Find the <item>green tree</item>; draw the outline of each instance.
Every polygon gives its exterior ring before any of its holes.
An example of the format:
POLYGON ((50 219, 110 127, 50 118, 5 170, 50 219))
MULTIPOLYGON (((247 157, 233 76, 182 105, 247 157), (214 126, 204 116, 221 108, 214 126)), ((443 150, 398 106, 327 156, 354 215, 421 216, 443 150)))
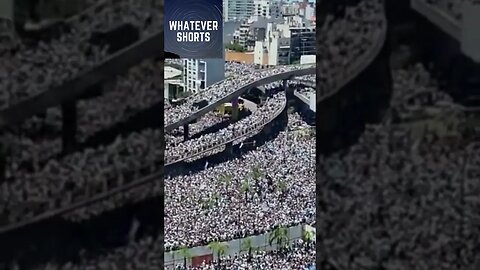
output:
POLYGON ((288 188, 287 184, 285 180, 282 179, 277 182, 277 190, 282 193, 282 196, 285 196, 286 192, 287 192, 288 188))
POLYGON ((282 249, 288 247, 290 241, 289 236, 288 229, 284 227, 276 227, 271 233, 269 237, 269 245, 271 245, 276 242, 278 248, 282 249))
POLYGON ((264 176, 264 174, 262 170, 257 166, 253 168, 250 174, 250 176, 251 176, 253 180, 258 180, 264 176))
POLYGON ((303 235, 302 237, 304 241, 308 243, 312 243, 315 239, 316 235, 314 231, 312 230, 308 230, 304 229, 303 231, 303 235))
POLYGON ((232 43, 227 44, 225 47, 229 50, 237 52, 245 52, 245 50, 243 46, 236 42, 232 42, 232 43))
POLYGON ((184 266, 186 269, 187 265, 187 259, 191 259, 193 257, 188 247, 184 246, 182 246, 177 252, 182 258, 183 256, 184 262, 184 266))
POLYGON ((242 240, 241 241, 241 251, 247 251, 248 253, 248 261, 250 262, 252 257, 253 249, 254 251, 253 243, 251 237, 249 237, 242 240))
POLYGON ((230 175, 226 174, 228 175, 223 175, 219 177, 219 181, 224 184, 228 187, 232 181, 233 178, 232 175, 230 175))
POLYGON ((217 205, 220 199, 220 194, 218 192, 214 192, 211 197, 210 197, 212 201, 213 201, 215 205, 217 205))
POLYGON ((221 260, 221 259, 225 254, 228 249, 228 244, 221 242, 215 241, 210 243, 209 242, 208 246, 212 251, 213 252, 217 254, 218 258, 218 264, 220 264, 221 260))
POLYGON ((243 192, 245 196, 245 201, 248 201, 248 196, 251 191, 252 191, 252 187, 250 182, 247 178, 247 180, 243 181, 241 188, 241 192, 243 192))
POLYGON ((213 208, 216 204, 218 200, 218 194, 215 194, 211 196, 210 197, 201 199, 201 205, 204 210, 213 208))

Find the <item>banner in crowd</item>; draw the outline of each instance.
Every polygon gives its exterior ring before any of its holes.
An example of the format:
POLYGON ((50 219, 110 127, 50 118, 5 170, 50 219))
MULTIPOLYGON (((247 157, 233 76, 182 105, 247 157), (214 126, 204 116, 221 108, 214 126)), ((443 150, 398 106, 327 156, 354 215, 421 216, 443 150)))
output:
POLYGON ((213 59, 223 58, 223 9, 222 0, 165 0, 164 42, 165 58, 213 59))

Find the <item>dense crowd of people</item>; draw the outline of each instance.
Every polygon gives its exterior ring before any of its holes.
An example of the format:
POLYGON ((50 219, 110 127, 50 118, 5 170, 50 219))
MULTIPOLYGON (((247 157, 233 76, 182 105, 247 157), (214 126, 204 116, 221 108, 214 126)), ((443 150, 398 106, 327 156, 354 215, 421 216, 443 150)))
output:
MULTIPOLYGON (((290 114, 287 130, 281 132, 276 138, 238 158, 214 165, 194 174, 176 176, 165 180, 165 241, 149 237, 114 250, 105 255, 82 260, 79 264, 68 263, 62 266, 51 263, 39 269, 113 269, 120 267, 130 267, 134 269, 150 269, 160 265, 161 252, 165 249, 169 250, 180 245, 197 245, 211 241, 232 239, 269 231, 276 226, 282 225, 286 226, 310 223, 315 219, 315 158, 315 137, 302 131, 310 128, 298 114, 290 114)), ((297 251, 295 247, 290 256, 297 258, 293 265, 312 262, 312 250, 297 251)), ((147 189, 156 194, 161 193, 159 181, 147 184, 147 189)), ((261 264, 261 258, 254 257, 261 264)), ((233 265, 240 261, 236 260, 233 265)))
MULTIPOLYGON (((82 99, 77 102, 77 124, 76 139, 77 143, 83 143, 91 136, 116 124, 126 121, 137 113, 154 105, 162 102, 159 93, 159 80, 160 74, 156 71, 161 64, 152 60, 148 60, 132 68, 129 72, 113 81, 113 87, 109 89, 105 87, 101 96, 90 99, 82 99)), ((40 166, 47 160, 54 157, 62 152, 62 141, 61 137, 62 127, 62 112, 58 106, 47 110, 44 116, 35 116, 26 120, 15 133, 7 133, 4 140, 8 142, 10 148, 15 150, 10 156, 10 167, 6 170, 17 171, 19 166, 25 165, 29 168, 40 166), (49 130, 45 135, 44 130, 49 130)))
MULTIPOLYGON (((242 140, 246 139, 245 134, 255 127, 259 127, 271 121, 275 114, 284 107, 286 101, 284 95, 279 94, 270 99, 249 116, 225 128, 212 133, 208 133, 197 138, 181 142, 172 147, 166 147, 165 151, 164 164, 169 165, 187 157, 193 157, 197 153, 209 150, 209 153, 196 157, 197 159, 208 155, 212 155, 212 152, 219 152, 225 149, 224 143, 235 139, 237 144, 242 140)), ((162 194, 162 190, 156 189, 149 189, 149 192, 140 192, 146 188, 124 192, 115 196, 111 199, 102 201, 93 205, 86 207, 77 209, 68 214, 67 219, 75 221, 84 220, 101 213, 118 207, 126 203, 145 200, 143 199, 162 194)), ((148 155, 143 163, 138 164, 145 166, 159 161, 159 156, 150 158, 148 155)), ((159 149, 158 138, 153 141, 145 141, 144 147, 151 147, 159 149)), ((133 160, 140 160, 142 155, 132 156, 127 157, 133 160)), ((156 168, 151 168, 146 174, 154 172, 156 168)), ((130 164, 128 168, 132 169, 138 166, 130 164)), ((139 165, 139 170, 143 167, 139 165)), ((193 161, 191 158, 187 161, 193 161)))
POLYGON ((162 12, 155 12, 161 7, 161 3, 157 1, 142 0, 138 1, 121 0, 112 2, 99 9, 95 9, 90 12, 68 22, 70 29, 57 38, 47 41, 42 41, 35 47, 22 45, 14 51, 8 52, 0 56, 2 64, 0 68, 0 109, 3 109, 14 104, 60 85, 98 64, 108 56, 106 46, 93 45, 89 40, 93 32, 110 30, 124 23, 130 23, 138 29, 142 37, 155 31, 162 27, 162 12))
MULTIPOLYGON (((276 225, 291 225, 305 222, 314 218, 314 167, 315 141, 313 137, 306 138, 298 131, 283 132, 275 139, 254 151, 246 154, 241 158, 226 162, 191 175, 185 175, 165 179, 166 198, 165 203, 165 249, 177 248, 184 245, 191 246, 210 242, 242 237, 247 235, 269 230, 276 225), (256 179, 250 179, 258 170, 260 175, 255 175, 256 179)), ((290 123, 297 123, 292 115, 290 123)), ((291 130, 299 127, 291 125, 291 130)))
MULTIPOLYGON (((345 150, 320 159, 321 208, 330 214, 319 216, 320 238, 328 254, 321 254, 338 269, 465 269, 480 265, 477 256, 480 231, 474 220, 478 219, 480 160, 478 147, 453 126, 427 117, 421 121, 393 123, 389 121, 367 126, 357 143, 345 150), (443 126, 443 133, 433 126, 443 126)), ((38 269, 157 269, 161 264, 163 248, 169 250, 243 237, 269 231, 274 227, 315 222, 315 138, 307 131, 311 129, 297 114, 289 114, 288 128, 275 138, 237 158, 206 167, 203 171, 169 177, 165 181, 165 241, 148 237, 93 258, 82 258, 81 262, 62 265, 50 263, 38 269)), ((0 184, 0 225, 12 223, 122 185, 133 179, 155 172, 162 166, 163 130, 149 129, 118 138, 113 144, 72 154, 61 159, 49 161, 45 167, 23 171, 14 166, 10 171, 12 180, 0 184)), ((318 64, 320 82, 327 89, 332 89, 346 73, 353 72, 375 44, 379 26, 385 24, 380 0, 365 0, 356 6, 347 8, 343 18, 328 17, 321 31, 322 43, 319 53, 325 56, 318 64)), ((215 132, 184 141, 181 128, 166 135, 166 163, 185 157, 216 146, 270 119, 285 103, 284 97, 279 95, 269 99, 248 117, 215 132)), ((224 258, 220 261, 189 269, 196 270, 219 269, 306 269, 315 259, 315 250, 311 244, 300 243, 292 246, 290 250, 256 253, 250 258, 246 255, 224 258)), ((227 80, 187 99, 185 105, 175 106, 166 103, 165 123, 174 123, 197 110, 196 102, 203 100, 212 103, 245 83, 292 69, 288 67, 258 71, 248 65, 233 63, 227 65, 227 80)), ((395 72, 391 106, 393 110, 413 110, 408 98, 425 91, 439 92, 438 84, 423 66, 418 65, 395 72)), ((88 207, 80 208, 65 216, 72 220, 82 220, 132 201, 162 194, 160 181, 153 181, 147 185, 121 193, 88 207)), ((125 115, 111 115, 115 120, 106 120, 88 111, 92 110, 94 101, 86 101, 80 105, 85 123, 95 123, 83 134, 89 134, 122 119, 125 115)), ((194 135, 223 120, 210 113, 190 125, 190 133, 194 135)), ((459 20, 459 1, 425 0, 432 4, 440 4, 459 20)), ((22 90, 16 96, 0 99, 9 104, 33 92, 22 90)), ((452 102, 445 94, 439 93, 433 103, 452 102)), ((28 157, 31 148, 24 147, 17 155, 28 157)), ((303 81, 315 81, 315 76, 306 76, 303 81)), ((53 117, 58 129, 58 112, 53 117)), ((265 87, 278 88, 278 82, 265 87)), ((107 98, 117 100, 116 93, 107 98)), ((143 98, 150 99, 148 90, 143 98)), ((109 108, 100 108, 104 114, 109 108)))
POLYGON ((93 149, 89 147, 83 151, 71 154, 57 160, 53 159, 49 160, 45 166, 33 172, 22 170, 13 171, 13 178, 0 184, 1 193, 0 214, 1 225, 13 224, 22 220, 27 220, 39 214, 63 207, 88 198, 94 195, 105 192, 115 187, 121 186, 139 177, 143 174, 152 173, 158 170, 162 164, 163 156, 163 130, 147 129, 139 133, 133 133, 123 137, 119 136, 113 143, 93 149))
MULTIPOLYGON (((477 217, 478 201, 475 193, 480 187, 477 180, 480 157, 477 144, 469 139, 462 128, 452 125, 448 118, 452 116, 452 111, 436 110, 439 116, 424 114, 414 121, 386 122, 368 126, 356 144, 345 150, 326 157, 321 157, 320 184, 323 188, 320 202, 328 214, 319 216, 320 238, 329 254, 324 254, 339 268, 351 269, 372 268, 397 269, 465 269, 479 264, 476 257, 479 229, 470 221, 477 217), (340 250, 351 257, 339 257, 334 254, 340 250)), ((393 107, 409 100, 405 98, 427 90, 439 91, 438 84, 423 66, 417 65, 407 69, 394 72, 393 107)), ((422 111, 430 111, 439 104, 451 101, 440 98, 424 105, 422 111)), ((461 113, 454 115, 456 123, 463 121, 461 113)))
MULTIPOLYGON (((17 156, 20 161, 29 159, 30 163, 25 169, 20 162, 10 162, 7 171, 7 181, 1 184, 2 195, 0 207, 0 223, 4 225, 27 219, 47 211, 60 208, 123 185, 136 178, 154 171, 162 164, 163 156, 159 147, 151 147, 155 145, 162 145, 160 130, 148 129, 117 138, 113 143, 93 149, 87 149, 56 159, 49 159, 43 164, 38 161, 49 156, 49 151, 59 147, 61 142, 57 141, 46 147, 16 147, 13 157, 17 156), (144 161, 134 160, 138 156, 144 157, 144 161)), ((121 104, 125 113, 116 113, 107 106, 98 106, 103 99, 123 100, 128 96, 128 89, 145 88, 145 94, 139 95, 138 109, 143 108, 144 101, 150 101, 155 92, 150 81, 142 83, 145 73, 155 77, 153 60, 134 68, 125 77, 118 80, 117 87, 127 89, 123 91, 111 91, 106 94, 111 96, 79 102, 79 109, 84 110, 80 115, 79 123, 95 123, 80 135, 85 136, 129 115, 130 105, 121 104), (89 113, 94 107, 102 113, 99 114, 89 113)), ((250 80, 254 77, 259 78, 280 72, 304 67, 298 66, 269 69, 256 69, 252 76, 252 68, 244 64, 228 63, 227 70, 239 67, 241 71, 223 83, 216 84, 220 89, 215 92, 213 87, 191 98, 187 98, 186 105, 172 106, 165 113, 166 122, 180 119, 171 115, 178 111, 182 111, 181 116, 192 112, 184 109, 193 107, 194 101, 204 98, 212 102, 232 89, 230 82, 243 83, 250 80)), ((208 134, 189 142, 176 142, 176 146, 167 150, 167 161, 170 153, 174 153, 183 147, 184 151, 188 146, 189 154, 200 148, 190 147, 193 142, 201 142, 212 139, 213 134, 208 134)), ((369 27, 374 26, 371 13, 363 12, 367 15, 366 28, 359 27, 370 34, 369 27)), ((58 112, 50 115, 54 120, 45 120, 58 128, 59 118, 58 112)), ((111 201, 123 196, 119 195, 105 202, 110 210, 116 204, 111 201)), ((360 21, 362 12, 354 12, 357 25, 360 21)), ((330 35, 332 48, 336 39, 341 38, 337 35, 330 35)), ((374 8, 376 1, 371 0, 373 4, 359 5, 374 8)), ((232 126, 217 133, 231 132, 232 126)), ((245 130, 259 128, 249 124, 245 130)), ((34 125, 35 120, 29 120, 27 126, 34 125)), ((239 127, 245 124, 241 121, 234 125, 239 127)), ((243 131, 243 128, 237 128, 236 132, 243 131)), ((332 67, 327 65, 326 71, 332 67)), ((276 87, 275 83, 268 87, 276 87)), ((28 146, 33 143, 23 143, 28 146)), ((342 54, 339 50, 337 57, 342 54)), ((90 212, 83 208, 81 211, 90 212)), ((355 27, 351 31, 358 31, 355 27)))
POLYGON ((309 99, 311 95, 315 95, 316 93, 316 87, 315 89, 316 81, 316 76, 314 75, 305 75, 307 76, 303 76, 296 78, 290 82, 291 87, 294 87, 294 91, 298 94, 301 95, 307 100, 309 99))
MULTIPOLYGON (((112 89, 104 88, 102 95, 95 98, 78 100, 77 105, 77 126, 76 139, 78 143, 83 142, 91 136, 118 123, 125 121, 140 111, 160 102, 159 87, 158 83, 160 75, 157 71, 161 63, 151 60, 146 60, 112 82, 112 89)), ((55 107, 47 110, 44 116, 35 116, 22 123, 21 130, 28 134, 38 134, 47 126, 49 130, 49 136, 21 136, 8 133, 5 138, 13 149, 24 149, 29 151, 21 151, 17 154, 13 153, 11 157, 12 166, 11 170, 16 170, 20 164, 28 164, 28 167, 35 167, 34 163, 45 161, 59 154, 62 150, 61 136, 62 128, 61 108, 55 107)), ((198 122, 190 125, 189 135, 194 135, 202 130, 206 126, 210 126, 222 122, 221 118, 210 113, 198 122)), ((226 62, 226 69, 228 73, 249 68, 253 69, 253 66, 231 62, 226 62)), ((178 131, 182 133, 182 126, 178 131)))
POLYGON ((419 113, 417 112, 426 106, 435 105, 438 107, 443 107, 442 110, 450 110, 450 113, 454 113, 454 109, 459 108, 454 102, 452 98, 444 92, 439 90, 439 83, 435 80, 434 80, 429 72, 422 64, 419 63, 407 69, 394 71, 394 88, 398 90, 392 92, 393 96, 390 105, 390 109, 396 113, 396 116, 405 120, 419 113))
MULTIPOLYGON (((165 248, 173 250, 183 246, 194 246, 266 232, 277 226, 287 226, 313 222, 315 218, 315 172, 314 168, 315 140, 310 127, 297 116, 289 114, 288 129, 275 138, 235 159, 209 166, 205 165, 204 170, 187 175, 171 176, 165 180, 165 248)), ((110 144, 91 149, 85 149, 60 158, 48 160, 45 165, 37 165, 38 156, 30 157, 32 165, 27 169, 17 167, 9 170, 8 181, 0 184, 0 225, 13 224, 51 210, 61 208, 127 184, 142 177, 157 172, 165 163, 187 157, 204 150, 217 152, 227 140, 234 140, 234 144, 245 143, 246 134, 258 129, 285 106, 284 94, 277 94, 253 111, 251 115, 213 133, 203 134, 197 138, 184 140, 177 135, 182 133, 181 128, 167 135, 165 158, 163 151, 163 130, 148 129, 119 137, 110 144)), ((342 80, 346 70, 350 72, 361 63, 375 44, 379 27, 384 21, 381 4, 375 0, 365 0, 356 7, 348 8, 344 19, 331 19, 322 32, 326 44, 322 51, 325 57, 319 67, 326 88, 342 80)), ((180 105, 165 104, 165 124, 171 124, 198 110, 197 102, 206 101, 210 104, 246 84, 272 75, 313 66, 309 65, 285 66, 265 69, 238 63, 226 63, 227 79, 189 97, 180 105)), ((135 89, 145 84, 145 94, 138 99, 150 101, 149 95, 154 93, 151 81, 134 83, 143 80, 143 67, 147 73, 156 64, 148 61, 136 71, 128 72, 122 85, 122 77, 117 80, 115 87, 124 87, 124 94, 106 92, 105 97, 79 102, 79 126, 84 126, 78 136, 83 139, 100 130, 133 114, 136 109, 122 107, 123 113, 116 113, 108 108, 100 108, 101 113, 88 113, 103 99, 121 100, 128 96, 128 88, 135 89)), ((120 267, 139 269, 158 266, 164 241, 147 238, 93 259, 86 259, 79 265, 69 264, 61 267, 51 264, 44 269, 113 269, 120 267)), ((87 207, 79 208, 64 216, 72 221, 83 220, 126 203, 157 195, 162 193, 160 181, 152 181, 147 184, 115 195, 87 207)), ((60 116, 58 111, 47 114, 49 120, 29 120, 25 125, 27 130, 34 130, 45 121, 59 131, 60 116)), ((210 113, 190 125, 192 134, 196 134, 221 120, 210 113)), ((260 267, 276 269, 270 260, 275 260, 276 255, 264 254, 257 260, 260 267)), ((312 253, 304 252, 296 256, 296 267, 311 260, 312 253)), ((86 37, 79 29, 75 36, 65 38, 68 42, 77 41, 76 48, 83 46, 79 36, 86 37)), ((21 86, 23 99, 44 90, 25 91, 21 86)), ((27 157, 32 154, 24 147, 17 155, 27 157)), ((5 107, 16 102, 21 98, 8 98, 5 107)), ((231 268, 242 263, 242 259, 232 259, 231 268)), ((282 83, 276 82, 264 87, 272 90, 282 83)), ((311 82, 315 76, 307 76, 303 79, 311 82)), ((143 101, 139 101, 138 111, 143 108, 143 101)), ((78 70, 83 70, 84 66, 78 64, 78 70)), ((180 65, 179 60, 168 60, 180 65)), ((118 17, 107 21, 112 24, 118 17)), ((61 83, 48 83, 48 87, 61 83)), ((104 53, 96 58, 103 59, 104 53)), ((56 77, 54 69, 51 74, 56 77)))
POLYGON ((256 109, 251 115, 232 124, 225 128, 213 133, 205 134, 197 138, 180 143, 171 148, 166 147, 165 163, 169 164, 203 151, 214 148, 227 142, 242 138, 243 137, 251 134, 249 133, 256 130, 258 131, 266 124, 270 122, 275 115, 279 113, 285 106, 286 102, 285 93, 280 93, 266 100, 264 104, 256 109))
MULTIPOLYGON (((197 119, 196 122, 189 124, 188 129, 188 134, 190 137, 203 132, 206 128, 214 126, 218 124, 231 121, 220 115, 215 112, 210 112, 197 119)), ((171 148, 182 142, 184 139, 185 131, 183 126, 182 126, 172 132, 165 134, 166 148, 171 148)))
POLYGON ((314 86, 316 82, 316 76, 314 73, 313 75, 310 75, 300 76, 293 79, 295 80, 291 80, 298 83, 304 84, 308 86, 314 86))
POLYGON ((367 64, 369 59, 373 59, 375 49, 379 44, 380 37, 385 34, 386 23, 384 9, 382 0, 366 0, 360 2, 354 6, 346 6, 342 17, 336 17, 332 15, 328 15, 319 32, 319 39, 323 41, 317 45, 317 55, 321 59, 317 64, 317 77, 320 83, 317 87, 319 94, 317 98, 326 91, 331 91, 336 88, 344 81, 362 70, 361 66, 367 64))
MULTIPOLYGON (((112 144, 73 153, 59 159, 51 159, 42 167, 38 157, 27 151, 22 151, 13 155, 22 159, 32 158, 32 163, 27 169, 21 168, 19 162, 11 162, 7 172, 8 181, 1 184, 4 195, 10 193, 1 198, 9 201, 2 205, 2 224, 18 222, 21 217, 28 219, 49 209, 63 207, 78 201, 122 185, 134 178, 153 171, 161 165, 162 156, 158 147, 150 151, 153 145, 160 145, 159 131, 147 129, 139 133, 133 133, 127 136, 120 136, 112 144), (139 162, 132 157, 144 156, 148 162, 139 162), (26 205, 33 205, 27 208, 26 205)), ((236 124, 235 134, 260 127, 253 125, 248 125, 246 129, 238 128, 245 123, 241 121, 236 124)), ((263 111, 259 109, 255 117, 264 122, 270 114, 258 114, 263 111)), ((212 139, 213 134, 209 134, 187 143, 197 142, 197 145, 206 138, 212 139)), ((220 134, 225 131, 233 131, 228 129, 219 131, 217 136, 224 140, 229 137, 220 134)), ((173 150, 181 148, 185 144, 178 144, 173 150)), ((188 149, 193 152, 205 146, 188 149)), ((264 108, 271 109, 269 101, 264 108)), ((169 158, 167 153, 166 159, 168 163, 169 158)), ((107 202, 110 206, 112 202, 107 202)))

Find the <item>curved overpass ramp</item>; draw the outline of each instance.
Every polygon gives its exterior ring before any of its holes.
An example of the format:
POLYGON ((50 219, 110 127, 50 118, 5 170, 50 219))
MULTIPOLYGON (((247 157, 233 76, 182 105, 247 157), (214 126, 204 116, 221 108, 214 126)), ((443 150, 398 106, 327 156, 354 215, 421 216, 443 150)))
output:
MULTIPOLYGON (((287 104, 287 99, 286 94, 281 106, 271 115, 267 118, 257 122, 249 122, 249 126, 244 132, 233 134, 233 136, 227 136, 226 139, 220 142, 216 142, 209 145, 203 145, 196 149, 191 149, 187 155, 178 155, 171 157, 166 154, 165 161, 165 166, 173 165, 173 164, 194 158, 198 156, 203 156, 210 152, 226 147, 228 143, 236 144, 242 139, 246 139, 252 137, 257 134, 267 125, 277 118, 285 108, 287 104)), ((261 110, 261 108, 257 110, 261 110)), ((262 114, 265 112, 261 112, 262 114)))
MULTIPOLYGON (((162 171, 140 178, 134 181, 88 198, 63 207, 58 208, 26 220, 0 227, 0 233, 12 231, 41 221, 56 216, 65 214, 79 208, 85 207, 108 198, 116 194, 128 191, 158 179, 163 176, 163 171, 162 171)), ((345 71, 338 74, 330 83, 320 86, 322 92, 317 95, 317 103, 325 100, 335 94, 371 64, 383 47, 386 37, 386 23, 384 23, 381 31, 379 31, 374 47, 365 54, 365 56, 355 60, 345 71)), ((286 72, 263 78, 243 86, 201 109, 175 123, 170 124, 165 127, 165 131, 172 130, 197 118, 212 110, 221 103, 239 96, 250 88, 293 77, 306 75, 314 73, 317 69, 313 66, 302 69, 286 72)), ((244 137, 253 135, 267 123, 261 123, 240 136, 244 137)), ((176 162, 194 157, 212 150, 213 149, 204 149, 187 156, 176 162)), ((217 148, 232 141, 226 141, 214 147, 217 148)), ((317 85, 317 93, 319 89, 317 85)), ((274 117, 268 121, 275 119, 274 117)))
POLYGON ((281 80, 288 79, 297 76, 301 76, 311 74, 315 74, 316 70, 315 66, 308 65, 303 69, 295 70, 277 74, 268 77, 262 78, 258 80, 243 86, 234 91, 227 95, 211 103, 197 111, 182 119, 173 123, 165 125, 165 132, 169 132, 184 125, 189 123, 198 118, 213 110, 222 104, 242 95, 246 91, 256 87, 275 82, 281 80))
POLYGON ((163 43, 163 29, 109 56, 95 66, 79 74, 74 78, 59 86, 38 94, 0 111, 0 129, 9 125, 16 124, 36 114, 44 112, 48 108, 56 106, 63 102, 76 99, 83 94, 91 87, 107 79, 122 73, 129 68, 136 65, 145 59, 157 57, 162 55, 162 49, 157 45, 163 43))

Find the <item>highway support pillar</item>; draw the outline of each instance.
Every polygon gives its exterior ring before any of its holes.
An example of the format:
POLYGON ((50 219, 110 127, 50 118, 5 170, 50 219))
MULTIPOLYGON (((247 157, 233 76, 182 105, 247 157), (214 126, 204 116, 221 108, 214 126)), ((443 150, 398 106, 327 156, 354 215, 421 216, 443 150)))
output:
POLYGON ((287 100, 291 100, 293 98, 294 94, 294 89, 293 87, 289 87, 288 83, 288 79, 283 79, 285 80, 282 80, 283 89, 285 90, 285 93, 287 100))
POLYGON ((0 140, 0 183, 5 182, 6 180, 6 174, 7 156, 7 152, 5 148, 6 146, 6 142, 2 140, 1 142, 0 140))
POLYGON ((184 124, 183 128, 184 140, 188 140, 189 136, 189 124, 184 124))
POLYGON ((106 92, 110 92, 115 90, 116 88, 117 83, 117 79, 114 79, 116 78, 105 81, 102 85, 102 94, 106 92))
POLYGON ((62 111, 62 149, 64 153, 69 153, 73 151, 75 147, 76 143, 77 119, 77 110, 76 105, 77 105, 75 100, 62 103, 61 107, 62 111))
POLYGON ((233 142, 230 142, 226 144, 225 147, 225 152, 229 154, 229 155, 233 155, 233 142))
POLYGON ((232 111, 231 122, 233 123, 237 121, 238 121, 239 117, 239 106, 238 97, 237 97, 232 100, 232 111))

